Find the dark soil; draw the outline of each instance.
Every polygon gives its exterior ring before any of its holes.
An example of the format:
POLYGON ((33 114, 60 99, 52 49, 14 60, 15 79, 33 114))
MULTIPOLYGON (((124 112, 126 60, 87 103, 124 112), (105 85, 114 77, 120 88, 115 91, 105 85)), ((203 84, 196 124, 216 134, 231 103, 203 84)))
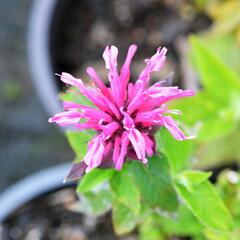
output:
POLYGON ((71 206, 77 199, 75 192, 75 186, 70 187, 72 188, 60 189, 40 197, 31 201, 19 209, 5 221, 0 232, 0 239, 9 240, 98 240, 102 239, 107 240, 128 239, 130 238, 121 238, 115 236, 111 222, 111 214, 106 215, 97 219, 90 217, 86 217, 79 213, 71 211, 71 206))
MULTIPOLYGON (((4 222, 0 227, 0 239, 3 240, 138 240, 136 230, 132 235, 117 236, 114 232, 111 220, 111 212, 105 215, 96 219, 95 217, 85 216, 80 213, 72 211, 72 204, 74 204, 78 198, 75 192, 75 183, 65 188, 61 189, 56 189, 51 192, 30 201, 26 204, 22 206, 10 216, 4 222)), ((192 238, 173 237, 168 240, 189 240, 192 238)))

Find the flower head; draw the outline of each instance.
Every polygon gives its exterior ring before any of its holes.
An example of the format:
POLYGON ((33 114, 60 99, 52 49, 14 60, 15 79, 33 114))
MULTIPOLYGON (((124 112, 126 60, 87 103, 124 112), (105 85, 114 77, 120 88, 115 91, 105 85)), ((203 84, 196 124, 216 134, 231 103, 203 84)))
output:
POLYGON ((94 85, 88 86, 83 84, 82 80, 74 77, 67 73, 62 73, 61 80, 65 83, 77 87, 80 93, 88 98, 96 107, 86 106, 71 102, 64 102, 64 112, 60 113, 49 119, 49 122, 55 122, 61 126, 70 125, 74 125, 77 130, 91 129, 95 130, 97 134, 88 144, 88 151, 82 162, 74 165, 72 170, 69 175, 69 178, 77 178, 86 170, 87 172, 94 168, 102 166, 114 167, 115 169, 120 170, 127 158, 142 161, 145 165, 147 162, 147 155, 152 156, 155 150, 155 146, 154 133, 157 128, 164 126, 178 140, 183 140, 188 139, 180 129, 177 124, 169 114, 174 113, 180 113, 176 110, 168 110, 166 104, 170 100, 194 95, 194 91, 190 90, 182 90, 177 87, 167 87, 163 86, 163 80, 151 86, 149 84, 151 72, 160 70, 165 63, 167 48, 158 48, 156 53, 149 59, 145 60, 146 65, 139 77, 135 83, 130 83, 130 65, 133 57, 137 49, 136 45, 130 45, 125 61, 119 73, 118 71, 117 64, 118 49, 114 46, 107 46, 104 51, 103 55, 108 73, 108 78, 110 83, 110 87, 106 86, 91 66, 87 68, 88 75, 92 78, 94 85), (85 122, 79 122, 85 118, 85 122))

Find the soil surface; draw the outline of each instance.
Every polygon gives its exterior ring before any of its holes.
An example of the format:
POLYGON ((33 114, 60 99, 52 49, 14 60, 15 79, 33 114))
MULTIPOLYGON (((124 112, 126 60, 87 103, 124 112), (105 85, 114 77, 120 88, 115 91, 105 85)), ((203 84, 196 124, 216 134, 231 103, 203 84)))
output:
POLYGON ((23 206, 5 221, 1 228, 0 235, 0 239, 9 240, 85 240, 98 240, 102 239, 107 240, 135 240, 136 238, 134 235, 125 237, 118 237, 114 234, 111 222, 111 217, 110 213, 97 219, 93 217, 88 217, 76 212, 71 211, 71 206, 77 199, 75 192, 75 186, 69 188, 56 190, 55 192, 47 194, 36 199, 23 206))
MULTIPOLYGON (((58 189, 52 192, 31 201, 19 209, 0 226, 0 239, 7 240, 138 240, 136 230, 132 235, 117 236, 114 232, 111 220, 111 212, 105 215, 96 219, 96 218, 89 216, 85 216, 80 213, 71 211, 71 205, 74 204, 77 199, 75 192, 75 186, 62 189, 58 189)), ((168 240, 188 240, 188 238, 183 238, 173 237, 168 240)))

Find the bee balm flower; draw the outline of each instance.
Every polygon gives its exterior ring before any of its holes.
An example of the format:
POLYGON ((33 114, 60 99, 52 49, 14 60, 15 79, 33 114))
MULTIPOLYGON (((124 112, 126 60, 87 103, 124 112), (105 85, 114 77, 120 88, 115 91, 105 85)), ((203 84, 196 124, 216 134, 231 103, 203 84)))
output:
POLYGON ((88 98, 96 107, 86 106, 71 102, 64 102, 64 112, 60 113, 49 119, 49 122, 55 122, 61 126, 70 125, 74 125, 78 130, 91 129, 96 130, 96 135, 88 144, 88 151, 81 163, 74 164, 68 178, 79 178, 85 170, 87 172, 94 168, 101 166, 115 167, 116 170, 121 170, 123 164, 127 158, 139 160, 146 164, 147 162, 147 155, 152 157, 155 147, 154 133, 158 127, 166 127, 176 140, 183 140, 188 139, 180 129, 177 124, 169 114, 179 112, 175 110, 168 110, 165 103, 176 98, 186 97, 194 95, 194 91, 190 90, 182 90, 177 87, 164 87, 162 81, 150 86, 149 84, 151 72, 158 71, 162 68, 165 63, 167 48, 158 48, 156 54, 149 59, 145 60, 146 65, 139 77, 135 83, 130 83, 130 65, 137 48, 134 44, 129 47, 125 61, 119 73, 117 67, 117 63, 118 49, 114 46, 107 46, 103 54, 107 70, 109 71, 108 76, 110 87, 105 86, 103 82, 92 67, 87 68, 88 75, 92 78, 94 85, 86 86, 81 79, 76 78, 67 73, 62 73, 61 80, 65 83, 77 87, 80 93, 88 98), (79 122, 85 118, 85 122, 79 122))

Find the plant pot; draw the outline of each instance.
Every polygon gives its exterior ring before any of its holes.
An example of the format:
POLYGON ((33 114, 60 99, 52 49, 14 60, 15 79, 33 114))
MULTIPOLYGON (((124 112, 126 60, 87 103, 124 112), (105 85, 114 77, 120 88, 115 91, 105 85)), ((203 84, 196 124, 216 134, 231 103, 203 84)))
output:
POLYGON ((29 22, 27 39, 29 67, 32 76, 32 80, 39 98, 44 108, 49 116, 59 112, 61 108, 60 103, 57 97, 59 90, 56 83, 54 76, 54 72, 51 59, 50 52, 50 32, 51 24, 53 17, 55 7, 57 3, 57 0, 35 0, 32 8, 29 22))
POLYGON ((96 240, 104 239, 109 240, 118 239, 113 232, 111 221, 109 214, 97 219, 93 217, 87 216, 71 211, 71 204, 75 203, 78 198, 75 192, 76 183, 63 184, 62 180, 69 169, 69 164, 65 164, 50 168, 29 176, 10 187, 0 195, 1 208, 0 213, 0 239, 9 240, 13 240, 32 239, 36 240, 55 239, 66 239, 70 240, 77 239, 81 240, 85 239, 96 240))
POLYGON ((43 195, 49 193, 58 189, 71 188, 76 186, 76 183, 68 184, 63 184, 62 178, 68 173, 70 166, 69 162, 68 164, 63 164, 53 167, 47 169, 34 174, 27 177, 23 179, 11 186, 6 189, 0 196, 1 207, 0 216, 0 223, 4 222, 9 217, 18 209, 22 206, 26 204, 26 203, 43 195))

